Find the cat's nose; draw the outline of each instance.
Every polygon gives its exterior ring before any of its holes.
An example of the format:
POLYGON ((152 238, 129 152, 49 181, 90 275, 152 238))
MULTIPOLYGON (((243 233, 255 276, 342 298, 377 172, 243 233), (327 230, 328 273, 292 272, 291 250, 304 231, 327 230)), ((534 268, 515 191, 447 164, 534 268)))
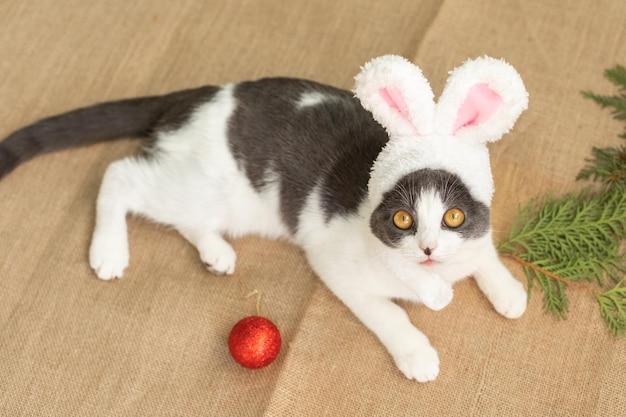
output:
POLYGON ((419 245, 420 249, 424 252, 425 255, 430 256, 437 247, 436 243, 430 242, 424 242, 419 245))

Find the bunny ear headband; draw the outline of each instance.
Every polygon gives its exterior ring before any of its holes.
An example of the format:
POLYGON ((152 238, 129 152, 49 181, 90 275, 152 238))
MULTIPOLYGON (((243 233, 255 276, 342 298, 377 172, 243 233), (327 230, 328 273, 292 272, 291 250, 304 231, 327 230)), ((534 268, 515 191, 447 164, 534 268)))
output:
POLYGON ((376 160, 371 173, 369 185, 370 197, 376 205, 382 200, 383 194, 393 188, 397 181, 409 173, 424 168, 443 169, 458 175, 468 187, 474 198, 489 205, 494 191, 486 143, 498 140, 513 127, 514 123, 528 105, 528 94, 517 71, 504 61, 486 57, 469 60, 451 72, 440 98, 436 104, 429 84, 418 67, 401 57, 393 55, 385 55, 374 59, 366 64, 355 78, 355 93, 363 105, 388 132, 390 139, 376 160))

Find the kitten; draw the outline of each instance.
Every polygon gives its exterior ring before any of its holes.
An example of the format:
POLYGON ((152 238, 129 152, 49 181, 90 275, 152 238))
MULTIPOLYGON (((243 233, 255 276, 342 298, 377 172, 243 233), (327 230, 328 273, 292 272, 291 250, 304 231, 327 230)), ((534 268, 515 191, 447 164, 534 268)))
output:
POLYGON ((472 274, 497 311, 510 319, 518 317, 526 310, 526 291, 499 261, 491 237, 489 206, 493 187, 485 141, 499 139, 525 108, 525 90, 511 94, 519 102, 512 111, 506 98, 511 76, 519 84, 506 63, 485 58, 469 62, 455 71, 436 106, 430 88, 418 68, 399 57, 385 56, 369 62, 357 78, 356 94, 302 79, 272 78, 217 87, 211 86, 164 95, 99 104, 43 120, 17 131, 0 143, 0 178, 21 163, 39 154, 129 136, 149 136, 143 156, 132 156, 111 164, 104 176, 97 202, 96 223, 88 259, 98 278, 107 280, 121 277, 129 262, 126 216, 129 212, 175 228, 196 247, 204 266, 214 274, 234 274, 236 253, 223 236, 234 237, 252 233, 272 238, 285 238, 301 246, 316 273, 371 331, 380 339, 406 377, 423 382, 435 379, 439 372, 439 358, 425 335, 413 326, 404 310, 391 300, 402 299, 424 304, 437 311, 452 301, 452 283, 472 274), (493 120, 508 119, 496 132, 488 131, 493 120), (451 134, 436 130, 447 123, 453 126, 451 134), (498 83, 507 85, 503 91, 496 91, 498 83))

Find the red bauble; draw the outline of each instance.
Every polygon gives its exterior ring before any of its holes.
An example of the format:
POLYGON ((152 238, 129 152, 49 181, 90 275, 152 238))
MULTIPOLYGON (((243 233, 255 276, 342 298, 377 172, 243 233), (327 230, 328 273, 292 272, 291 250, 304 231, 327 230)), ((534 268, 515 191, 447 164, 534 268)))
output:
POLYGON ((230 352, 235 361, 244 367, 252 369, 257 369, 268 365, 276 358, 280 351, 281 347, 281 337, 278 328, 269 320, 265 318, 257 316, 249 316, 239 321, 231 330, 228 340, 228 344, 230 352))

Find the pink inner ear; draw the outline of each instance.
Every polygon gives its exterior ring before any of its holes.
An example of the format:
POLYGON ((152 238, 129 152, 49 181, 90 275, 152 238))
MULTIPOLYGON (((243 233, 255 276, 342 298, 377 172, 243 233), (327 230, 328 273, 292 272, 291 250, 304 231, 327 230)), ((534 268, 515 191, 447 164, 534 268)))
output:
POLYGON ((379 94, 388 105, 402 115, 407 121, 411 122, 408 110, 408 107, 400 89, 396 87, 390 88, 382 88, 379 90, 379 94))
POLYGON ((503 103, 502 97, 494 91, 490 89, 486 83, 480 83, 471 87, 465 100, 458 111, 457 118, 453 127, 453 133, 464 127, 477 125, 490 119, 493 114, 496 113, 503 103))

